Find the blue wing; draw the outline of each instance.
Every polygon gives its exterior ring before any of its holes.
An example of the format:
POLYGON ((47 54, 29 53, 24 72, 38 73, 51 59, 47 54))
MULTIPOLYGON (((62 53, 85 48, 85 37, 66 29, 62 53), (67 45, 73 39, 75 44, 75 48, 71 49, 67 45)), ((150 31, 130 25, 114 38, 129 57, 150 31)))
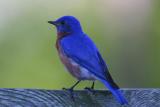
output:
POLYGON ((81 36, 77 36, 73 35, 76 37, 69 36, 61 40, 61 45, 65 54, 73 60, 85 68, 97 77, 104 80, 108 81, 113 87, 117 88, 119 87, 115 84, 108 71, 108 69, 105 62, 101 56, 98 50, 91 39, 86 35, 81 36))

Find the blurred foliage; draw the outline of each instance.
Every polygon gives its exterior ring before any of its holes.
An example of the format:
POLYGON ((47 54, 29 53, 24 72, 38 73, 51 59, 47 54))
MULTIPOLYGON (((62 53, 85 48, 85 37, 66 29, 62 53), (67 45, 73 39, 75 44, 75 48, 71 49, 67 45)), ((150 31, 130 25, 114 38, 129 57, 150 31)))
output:
MULTIPOLYGON (((122 87, 159 87, 160 85, 159 71, 160 57, 160 49, 159 47, 160 43, 159 38, 160 40, 160 5, 153 1, 148 3, 147 0, 143 0, 144 4, 147 2, 146 8, 144 7, 142 13, 147 12, 143 15, 136 12, 140 10, 131 11, 138 7, 134 7, 124 14, 122 9, 123 14, 119 14, 118 7, 120 3, 118 4, 117 8, 111 8, 115 6, 107 0, 98 0, 100 1, 93 0, 92 2, 84 0, 71 0, 66 2, 65 0, 44 1, 40 0, 22 0, 24 1, 16 0, 0 0, 0 23, 1 21, 0 30, 0 87, 11 88, 35 88, 58 89, 71 86, 76 80, 65 70, 58 57, 57 52, 54 46, 56 38, 56 32, 55 28, 47 23, 48 20, 54 20, 64 15, 72 15, 76 17, 80 20, 84 30, 96 43, 108 65, 111 73, 116 82, 122 87), (134 14, 128 14, 132 12, 134 14)), ((86 86, 91 85, 91 83, 86 81, 78 85, 77 89, 81 89, 86 86)), ((101 83, 97 82, 96 88, 104 88, 101 83)), ((126 1, 121 1, 122 3, 126 1)), ((138 4, 138 0, 136 0, 138 4)))

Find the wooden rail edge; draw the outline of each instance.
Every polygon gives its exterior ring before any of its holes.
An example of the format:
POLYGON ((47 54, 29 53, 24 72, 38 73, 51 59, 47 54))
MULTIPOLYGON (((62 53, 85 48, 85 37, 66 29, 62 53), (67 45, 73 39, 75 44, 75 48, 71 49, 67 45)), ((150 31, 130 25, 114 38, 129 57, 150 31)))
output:
POLYGON ((0 107, 160 107, 160 89, 121 89, 122 92, 124 96, 125 96, 129 103, 128 105, 123 105, 123 106, 119 104, 109 91, 101 90, 96 90, 95 94, 89 93, 88 91, 84 90, 78 90, 74 91, 74 100, 70 97, 70 93, 68 91, 58 90, 53 90, 33 89, 8 89, 2 88, 4 89, 0 89, 0 107))

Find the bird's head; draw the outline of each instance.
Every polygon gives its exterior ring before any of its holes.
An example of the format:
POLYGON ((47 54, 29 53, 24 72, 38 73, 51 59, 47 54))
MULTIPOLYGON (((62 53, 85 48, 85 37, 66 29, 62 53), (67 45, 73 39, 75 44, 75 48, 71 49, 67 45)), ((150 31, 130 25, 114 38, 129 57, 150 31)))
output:
POLYGON ((65 16, 61 17, 55 21, 49 21, 47 22, 53 25, 57 28, 57 32, 58 36, 64 36, 70 34, 75 34, 82 33, 82 29, 80 23, 75 17, 71 16, 65 16))

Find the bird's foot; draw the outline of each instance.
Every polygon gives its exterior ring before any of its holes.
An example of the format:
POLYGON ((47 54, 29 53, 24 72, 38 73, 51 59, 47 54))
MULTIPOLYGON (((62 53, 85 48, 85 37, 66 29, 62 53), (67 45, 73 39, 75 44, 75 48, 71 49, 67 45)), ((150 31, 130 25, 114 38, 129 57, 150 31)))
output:
POLYGON ((71 99, 74 101, 75 101, 74 95, 74 91, 73 88, 61 88, 64 90, 68 91, 70 94, 71 99))
POLYGON ((88 91, 90 93, 94 95, 95 94, 95 90, 93 88, 85 87, 84 89, 88 91))

